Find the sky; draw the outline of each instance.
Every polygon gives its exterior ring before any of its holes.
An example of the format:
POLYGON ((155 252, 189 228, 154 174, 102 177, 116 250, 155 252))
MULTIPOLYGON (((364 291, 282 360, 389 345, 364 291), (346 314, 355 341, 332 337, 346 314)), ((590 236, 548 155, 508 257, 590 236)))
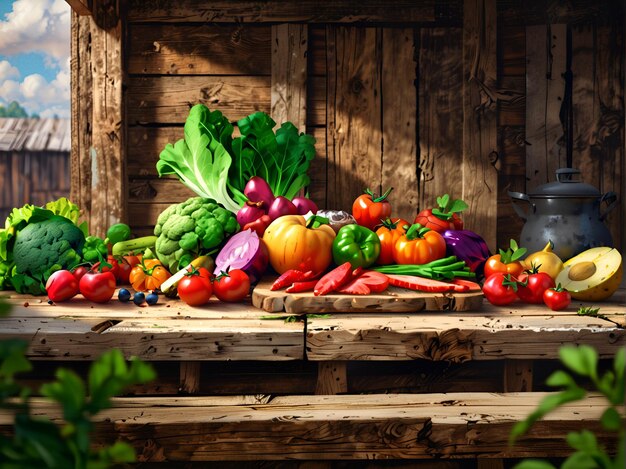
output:
POLYGON ((65 0, 0 0, 0 105, 5 105, 16 100, 30 114, 36 113, 42 117, 51 117, 55 115, 62 117, 70 117, 70 8, 65 0))

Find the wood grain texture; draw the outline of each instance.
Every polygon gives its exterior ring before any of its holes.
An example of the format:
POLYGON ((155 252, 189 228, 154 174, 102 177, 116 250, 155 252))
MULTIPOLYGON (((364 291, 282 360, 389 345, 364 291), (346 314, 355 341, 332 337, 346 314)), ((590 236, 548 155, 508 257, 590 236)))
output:
POLYGON ((496 107, 496 90, 497 70, 496 65, 497 17, 495 0, 468 0, 464 4, 463 51, 463 71, 464 75, 463 102, 464 121, 463 128, 463 188, 462 197, 469 206, 464 217, 466 227, 477 232, 484 238, 491 249, 495 248, 497 228, 497 154, 496 107))
POLYGON ((74 12, 78 15, 83 16, 87 16, 92 14, 93 4, 92 0, 66 0, 74 12))
POLYGON ((483 297, 482 292, 457 293, 428 293, 413 291, 401 288, 390 287, 384 292, 379 294, 361 295, 330 294, 321 296, 316 296, 311 292, 289 294, 284 291, 270 291, 271 281, 263 280, 255 288, 252 294, 253 305, 268 312, 285 312, 290 314, 342 312, 396 312, 394 313, 429 311, 461 311, 480 310, 483 303, 483 297))
POLYGON ((418 205, 418 169, 417 140, 417 91, 415 86, 417 68, 415 51, 414 30, 410 28, 382 28, 381 74, 382 134, 381 190, 385 191, 391 187, 395 187, 391 197, 394 215, 411 221, 415 216, 418 205))
POLYGON ((329 26, 327 30, 327 66, 328 70, 327 89, 327 163, 326 206, 336 209, 350 211, 354 200, 368 187, 376 192, 380 191, 382 163, 381 146, 382 139, 381 128, 381 102, 380 63, 381 59, 380 30, 373 28, 361 28, 337 26, 329 26))
MULTIPOLYGON (((572 165, 581 170, 583 180, 599 189, 602 193, 619 191, 622 184, 622 168, 624 164, 624 129, 622 125, 622 117, 624 113, 624 86, 620 76, 624 65, 620 58, 620 52, 623 48, 623 25, 616 23, 608 26, 583 25, 572 28, 573 117, 574 127, 572 165)), ((619 210, 612 213, 608 221, 615 244, 618 248, 624 230, 622 217, 619 210)))
POLYGON ((70 199, 81 208, 83 218, 90 226, 91 204, 91 195, 88 189, 91 184, 91 171, 90 148, 92 144, 92 138, 91 129, 93 117, 93 84, 91 68, 91 32, 92 22, 88 16, 80 16, 76 13, 72 13, 71 38, 71 116, 72 142, 70 156, 70 199))
POLYGON ((504 367, 504 392, 529 392, 533 390, 533 360, 505 360, 504 367))
POLYGON ((167 75, 173 74, 196 75, 269 75, 271 62, 270 25, 264 25, 216 24, 181 24, 155 24, 150 25, 134 24, 129 26, 128 61, 128 73, 134 74, 167 75))
POLYGON ((318 365, 318 373, 315 394, 320 395, 333 395, 343 393, 347 393, 348 389, 347 368, 347 362, 320 362, 318 365))
MULTIPOLYGON (((405 395, 337 396, 287 396, 249 403, 240 397, 229 398, 196 397, 172 399, 154 398, 114 399, 112 408, 97 415, 95 426, 95 444, 110 442, 118 438, 128 442, 136 448, 139 462, 158 461, 258 460, 311 459, 329 460, 340 459, 411 459, 487 457, 555 457, 568 455, 571 449, 562 443, 568 431, 584 429, 594 432, 601 443, 613 451, 612 434, 602 429, 599 420, 605 405, 604 397, 594 394, 579 402, 569 403, 539 422, 511 448, 508 444, 508 436, 514 423, 529 414, 548 393, 491 394, 484 393, 405 395)), ((62 416, 57 407, 40 401, 33 404, 33 415, 49 415, 53 421, 59 421, 62 416)), ((0 432, 10 431, 13 414, 3 409, 0 414, 0 432)))
POLYGON ((180 392, 187 394, 196 394, 200 391, 201 375, 201 362, 197 361, 182 361, 180 364, 180 392))
POLYGON ((450 194, 453 198, 462 198, 462 186, 451 181, 463 181, 463 108, 459 104, 463 99, 463 74, 462 45, 463 37, 461 28, 421 28, 419 35, 419 132, 420 158, 419 167, 420 173, 419 210, 436 206, 436 198, 446 193, 450 194))
POLYGON ((141 0, 132 0, 129 4, 129 22, 201 22, 217 23, 221 22, 232 23, 236 22, 249 23, 265 22, 280 23, 288 22, 307 23, 399 22, 403 23, 435 21, 435 0, 428 0, 417 3, 410 0, 402 0, 394 3, 394 8, 388 8, 388 4, 383 0, 364 0, 357 3, 349 0, 326 2, 322 5, 316 0, 304 0, 294 3, 278 0, 264 1, 242 0, 236 1, 214 1, 209 4, 201 0, 190 0, 183 2, 172 0, 162 0, 155 3, 141 0))
POLYGON ((551 25, 529 26, 526 31, 527 69, 526 74, 526 124, 525 137, 528 144, 526 148, 526 177, 528 186, 531 190, 541 185, 555 180, 556 170, 567 166, 566 145, 563 124, 561 120, 561 110, 565 95, 565 87, 567 24, 551 25))
POLYGON ((538 316, 519 317, 466 312, 461 315, 452 313, 442 315, 423 313, 418 324, 411 316, 368 314, 337 315, 327 319, 309 318, 307 330, 307 356, 309 360, 407 360, 420 359, 462 362, 469 360, 520 359, 540 358, 553 359, 558 357, 558 351, 562 343, 585 343, 595 346, 602 357, 610 357, 626 343, 626 331, 610 321, 593 318, 584 318, 574 315, 564 317, 538 316))
POLYGON ((190 108, 197 103, 205 104, 212 110, 220 110, 233 122, 257 111, 270 112, 270 77, 264 76, 229 77, 217 76, 164 76, 162 77, 133 77, 129 79, 127 117, 129 124, 143 124, 147 123, 176 124, 184 123, 190 108))
POLYGON ((91 146, 81 152, 80 158, 89 161, 91 168, 91 180, 84 186, 80 186, 77 190, 90 199, 89 208, 89 229, 91 234, 103 236, 110 225, 126 220, 126 172, 125 121, 124 117, 125 107, 123 52, 123 19, 117 18, 115 24, 109 28, 94 27, 90 28, 91 46, 92 99, 91 146))
POLYGON ((307 103, 307 76, 308 26, 301 24, 282 24, 271 27, 271 43, 272 47, 271 62, 271 110, 270 115, 280 126, 283 122, 290 121, 295 125, 300 132, 304 132, 306 127, 307 103))

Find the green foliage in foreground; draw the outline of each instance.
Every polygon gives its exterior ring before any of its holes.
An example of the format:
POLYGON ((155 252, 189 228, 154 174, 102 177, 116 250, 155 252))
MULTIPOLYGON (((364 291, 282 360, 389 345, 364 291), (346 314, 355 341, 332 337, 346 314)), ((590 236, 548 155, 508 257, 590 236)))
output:
MULTIPOLYGON (((624 407, 625 390, 626 349, 621 348, 615 356, 612 369, 605 372, 602 376, 598 376, 598 355, 594 348, 584 345, 579 347, 565 346, 559 350, 561 361, 573 374, 560 370, 553 373, 546 382, 549 386, 561 388, 560 392, 546 397, 532 413, 523 421, 519 422, 513 427, 510 437, 511 445, 520 436, 527 432, 533 424, 555 409, 567 403, 583 399, 587 393, 577 382, 576 378, 589 379, 595 387, 607 400, 607 408, 603 413, 600 421, 603 428, 616 434, 618 441, 617 455, 612 459, 598 443, 595 434, 587 430, 567 433, 566 441, 574 451, 562 464, 561 469, 624 469, 626 449, 626 430, 617 409, 624 407)), ((555 469, 554 465, 546 461, 530 459, 515 465, 515 469, 555 469)))
POLYGON ((134 448, 122 441, 94 452, 90 443, 90 433, 93 428, 92 417, 102 410, 111 407, 111 398, 122 393, 128 386, 147 382, 155 378, 155 373, 151 366, 137 359, 131 359, 128 364, 119 350, 113 349, 104 354, 90 366, 87 383, 73 371, 61 368, 57 369, 55 381, 43 385, 40 390, 41 394, 61 407, 63 414, 63 421, 32 415, 28 390, 15 380, 15 375, 33 369, 26 356, 28 344, 21 340, 0 341, 0 407, 11 409, 15 412, 14 435, 10 438, 0 435, 0 469, 50 468, 103 469, 115 464, 133 462, 135 458, 134 448))

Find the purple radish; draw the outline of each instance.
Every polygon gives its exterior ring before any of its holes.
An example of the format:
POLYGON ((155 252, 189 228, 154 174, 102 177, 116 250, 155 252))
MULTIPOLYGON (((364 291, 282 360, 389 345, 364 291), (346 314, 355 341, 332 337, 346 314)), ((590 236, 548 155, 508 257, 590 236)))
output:
POLYGON ((298 214, 303 215, 307 214, 309 211, 316 215, 318 209, 317 205, 312 200, 305 197, 293 197, 292 202, 296 207, 298 211, 298 214))
POLYGON ((269 207, 268 214, 272 220, 284 215, 298 215, 298 210, 294 204, 288 199, 282 196, 277 196, 269 207))
POLYGON ((247 183, 244 189, 244 195, 252 202, 263 202, 262 207, 267 210, 274 201, 274 196, 270 187, 264 179, 258 176, 253 176, 247 183))
POLYGON ((256 220, 265 214, 267 212, 261 208, 260 208, 255 205, 246 203, 237 213, 236 217, 238 222, 242 228, 247 224, 256 220))

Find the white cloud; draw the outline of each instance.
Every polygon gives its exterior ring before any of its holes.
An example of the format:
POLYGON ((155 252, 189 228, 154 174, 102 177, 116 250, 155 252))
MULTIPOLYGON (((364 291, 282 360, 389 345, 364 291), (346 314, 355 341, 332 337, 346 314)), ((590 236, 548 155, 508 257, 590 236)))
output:
POLYGON ((15 78, 19 78, 20 74, 19 70, 11 65, 8 61, 4 60, 0 60, 0 82, 9 79, 15 78))
POLYGON ((57 115, 69 118, 70 110, 70 29, 71 10, 65 0, 14 0, 12 11, 6 14, 4 20, 0 20, 0 56, 12 56, 24 53, 38 52, 44 54, 45 67, 57 70, 55 78, 50 81, 38 73, 31 74, 21 79, 20 71, 7 60, 0 60, 0 104, 6 104, 12 101, 17 101, 30 113, 37 113, 43 117, 57 115))
POLYGON ((5 20, 0 22, 0 55, 8 56, 28 52, 42 52, 50 56, 60 63, 64 62, 70 53, 70 39, 71 9, 65 0, 16 0, 13 4, 13 10, 5 15, 5 20))

